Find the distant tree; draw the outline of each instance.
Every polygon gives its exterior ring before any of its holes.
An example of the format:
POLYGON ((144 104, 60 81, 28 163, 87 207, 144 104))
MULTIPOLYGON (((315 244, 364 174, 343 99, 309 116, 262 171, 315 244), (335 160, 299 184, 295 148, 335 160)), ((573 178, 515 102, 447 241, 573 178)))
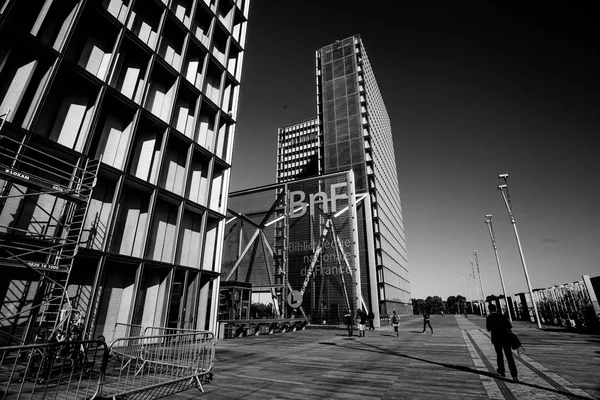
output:
POLYGON ((413 299, 412 301, 413 309, 413 313, 414 315, 418 315, 422 313, 426 308, 426 304, 425 300, 421 299, 413 299))
POLYGON ((432 296, 428 296, 425 300, 425 311, 429 313, 429 314, 434 313, 433 308, 434 307, 433 302, 433 298, 432 296))
POLYGON ((458 313, 464 313, 466 309, 466 299, 465 297, 461 295, 457 295, 456 297, 457 305, 458 309, 459 307, 458 313))
POLYGON ((450 313, 456 313, 458 312, 457 305, 457 300, 455 296, 449 296, 446 301, 447 307, 447 311, 450 313))
POLYGON ((427 300, 429 303, 429 312, 433 314, 436 314, 445 311, 444 303, 442 299, 438 296, 434 296, 432 297, 428 297, 427 300))

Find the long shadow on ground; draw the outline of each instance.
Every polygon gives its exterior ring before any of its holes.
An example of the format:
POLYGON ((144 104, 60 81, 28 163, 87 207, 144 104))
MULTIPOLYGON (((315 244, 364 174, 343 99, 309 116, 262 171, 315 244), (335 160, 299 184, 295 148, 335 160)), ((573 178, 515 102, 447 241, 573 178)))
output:
MULTIPOLYGON (((462 365, 443 363, 438 362, 416 357, 379 347, 375 345, 363 342, 354 342, 372 348, 370 349, 357 349, 368 352, 375 352, 383 354, 389 354, 413 360, 421 361, 427 363, 441 366, 445 368, 453 369, 464 372, 491 377, 495 379, 510 382, 514 382, 510 379, 502 378, 496 374, 462 365)), ((570 398, 582 399, 589 400, 589 397, 580 396, 572 393, 520 381, 519 384, 542 390, 567 396, 570 398)), ((321 344, 333 345, 355 350, 358 348, 329 342, 321 342, 321 344)))

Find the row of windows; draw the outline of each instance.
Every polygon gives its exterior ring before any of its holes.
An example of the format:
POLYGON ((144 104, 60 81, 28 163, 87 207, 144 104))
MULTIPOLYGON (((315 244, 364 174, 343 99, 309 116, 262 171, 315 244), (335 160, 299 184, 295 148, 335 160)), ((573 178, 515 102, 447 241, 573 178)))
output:
POLYGON ((301 122, 290 125, 280 128, 280 133, 283 133, 285 136, 301 134, 310 128, 318 128, 318 122, 316 119, 312 119, 305 122, 301 122))
POLYGON ((316 148, 312 149, 309 149, 312 151, 305 151, 295 152, 291 154, 292 155, 288 154, 278 156, 278 164, 284 164, 295 160, 312 158, 317 152, 316 148))
POLYGON ((278 156, 281 157, 286 156, 297 155, 306 152, 315 152, 318 147, 317 141, 312 143, 298 146, 288 146, 284 148, 278 148, 278 156))
POLYGON ((382 284, 379 287, 379 300, 393 301, 401 303, 409 304, 411 299, 410 294, 410 285, 404 290, 395 287, 390 285, 382 284))
POLYGON ((322 63, 329 63, 333 61, 350 55, 355 52, 355 45, 357 42, 353 36, 324 47, 319 51, 322 63))
MULTIPOLYGON (((367 92, 370 128, 372 133, 372 143, 374 148, 373 157, 377 186, 381 189, 380 194, 384 196, 384 203, 395 211, 392 218, 401 217, 401 210, 398 184, 396 168, 391 131, 389 124, 389 119, 378 87, 368 61, 367 54, 362 52, 363 62, 365 69, 366 84, 368 88, 367 92)), ((395 222, 401 225, 401 220, 395 222)))
POLYGON ((293 138, 288 138, 282 139, 281 136, 278 142, 278 148, 286 148, 295 147, 299 145, 306 144, 310 145, 318 141, 316 129, 314 132, 310 132, 305 135, 300 136, 293 138))

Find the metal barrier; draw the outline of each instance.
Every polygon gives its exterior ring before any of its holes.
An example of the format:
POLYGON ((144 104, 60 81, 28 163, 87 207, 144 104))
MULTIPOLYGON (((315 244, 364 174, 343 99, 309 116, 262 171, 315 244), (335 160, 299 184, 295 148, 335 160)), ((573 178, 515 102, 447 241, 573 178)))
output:
MULTIPOLYGON (((196 387, 203 391, 202 383, 210 381, 212 368, 214 364, 215 344, 213 333, 209 332, 201 332, 195 331, 183 332, 173 334, 131 337, 115 339, 110 346, 110 357, 108 362, 104 380, 101 385, 100 393, 104 397, 143 399, 159 397, 196 387)), ((154 329, 167 331, 171 328, 155 328, 154 329)))
POLYGON ((220 326, 219 338, 234 338, 252 335, 272 334, 274 333, 291 332, 299 330, 304 330, 308 324, 308 321, 304 319, 279 319, 275 320, 271 319, 253 319, 249 320, 219 320, 220 326))
POLYGON ((152 399, 194 388, 204 392, 202 384, 211 381, 215 355, 215 341, 212 332, 191 331, 168 328, 151 327, 143 330, 147 333, 158 332, 166 334, 118 338, 108 347, 105 341, 97 340, 62 342, 5 347, 0 347, 0 400, 58 399, 62 400, 81 399, 152 399))
POLYGON ((210 333, 210 331, 205 331, 192 329, 180 328, 158 327, 150 326, 143 329, 141 336, 151 336, 166 335, 170 335, 186 333, 210 333))
POLYGON ((118 338, 142 336, 145 328, 141 325, 128 324, 124 323, 116 322, 112 332, 112 336, 108 342, 109 343, 118 338))
POLYGON ((59 399, 63 400, 87 398, 96 398, 100 387, 109 354, 106 343, 98 340, 62 342, 5 347, 0 347, 0 400, 15 399, 59 399))

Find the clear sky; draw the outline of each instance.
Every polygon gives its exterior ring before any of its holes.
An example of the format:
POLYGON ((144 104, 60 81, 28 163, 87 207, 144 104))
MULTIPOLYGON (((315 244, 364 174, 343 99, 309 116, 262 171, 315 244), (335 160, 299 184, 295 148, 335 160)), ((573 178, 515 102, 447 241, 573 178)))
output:
MULTIPOLYGON (((513 207, 532 285, 535 289, 580 280, 582 275, 600 276, 599 146, 600 119, 600 54, 594 14, 591 8, 556 8, 546 5, 493 5, 482 2, 400 2, 255 0, 251 3, 234 149, 231 191, 275 182, 277 128, 316 115, 315 50, 340 39, 360 33, 391 119, 407 243, 412 297, 463 295, 469 297, 466 281, 470 275, 473 251, 477 249, 485 294, 502 294, 499 275, 484 216, 491 213, 508 295, 527 290, 515 238, 498 186, 500 173, 508 173, 513 207)), ((475 287, 470 279, 471 297, 475 297, 475 287)))

